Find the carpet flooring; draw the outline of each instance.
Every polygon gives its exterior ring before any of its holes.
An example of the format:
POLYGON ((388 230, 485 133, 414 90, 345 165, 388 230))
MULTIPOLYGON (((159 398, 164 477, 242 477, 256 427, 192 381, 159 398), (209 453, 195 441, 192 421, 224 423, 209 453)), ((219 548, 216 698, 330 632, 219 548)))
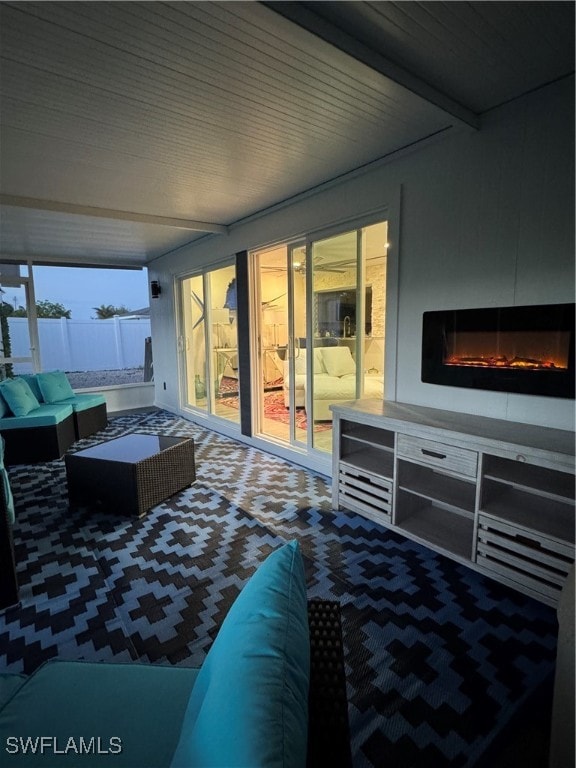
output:
MULTIPOLYGON (((130 432, 193 436, 196 444, 197 481, 138 520, 87 508, 68 510, 64 461, 14 467, 9 470, 18 517, 14 529, 22 605, 0 614, 0 671, 29 673, 49 658, 151 662, 189 666, 200 665, 228 609, 244 584, 267 554, 285 541, 297 538, 304 554, 309 598, 340 601, 353 761, 357 767, 432 768, 481 766, 499 741, 524 704, 553 676, 557 630, 554 611, 351 512, 331 510, 329 485, 324 477, 160 411, 112 419, 105 431, 75 444, 75 450, 130 432)), ((541 719, 550 718, 545 704, 541 719)))

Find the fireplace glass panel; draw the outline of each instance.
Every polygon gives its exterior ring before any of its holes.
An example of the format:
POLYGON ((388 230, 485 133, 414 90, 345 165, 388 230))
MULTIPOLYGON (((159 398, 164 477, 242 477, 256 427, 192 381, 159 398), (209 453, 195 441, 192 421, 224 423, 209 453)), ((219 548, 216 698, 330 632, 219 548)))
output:
POLYGON ((447 365, 531 370, 566 371, 569 365, 570 333, 566 331, 555 332, 549 331, 513 331, 493 332, 453 331, 446 334, 446 348, 443 363, 447 365))
POLYGON ((574 399, 575 375, 575 304, 560 304, 491 308, 431 311, 423 313, 422 358, 422 381, 427 383, 514 393, 569 398, 574 399))

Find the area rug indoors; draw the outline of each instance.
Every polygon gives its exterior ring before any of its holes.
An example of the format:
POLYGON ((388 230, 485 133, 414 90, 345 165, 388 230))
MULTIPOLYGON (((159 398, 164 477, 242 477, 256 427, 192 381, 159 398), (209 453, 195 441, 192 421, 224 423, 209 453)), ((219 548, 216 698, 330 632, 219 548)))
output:
POLYGON ((239 388, 239 382, 237 378, 225 376, 221 376, 218 387, 217 397, 227 397, 231 395, 238 394, 239 388))
MULTIPOLYGON (((264 416, 269 419, 280 422, 284 424, 289 424, 290 420, 290 410, 284 405, 284 396, 283 391, 270 391, 264 393, 264 416)), ((306 430, 308 426, 308 422, 306 412, 302 406, 296 409, 295 423, 296 428, 306 430)), ((228 396, 218 401, 222 404, 235 409, 239 409, 239 398, 228 396)), ((316 433, 328 430, 332 428, 332 422, 316 422, 313 429, 316 433)))
MULTIPOLYGON (((75 444, 75 450, 130 432, 193 436, 196 445, 197 481, 137 521, 88 507, 69 511, 63 460, 9 469, 18 516, 14 529, 22 605, 0 614, 0 671, 30 673, 48 658, 77 659, 199 666, 233 600, 266 554, 292 538, 299 540, 305 561, 309 598, 340 601, 344 643, 352 753, 355 767, 433 768, 482 766, 525 703, 551 682, 554 666, 557 629, 555 611, 350 512, 331 510, 329 482, 323 477, 161 411, 112 419, 105 431, 75 444)), ((549 718, 549 701, 540 700, 541 718, 549 718)))

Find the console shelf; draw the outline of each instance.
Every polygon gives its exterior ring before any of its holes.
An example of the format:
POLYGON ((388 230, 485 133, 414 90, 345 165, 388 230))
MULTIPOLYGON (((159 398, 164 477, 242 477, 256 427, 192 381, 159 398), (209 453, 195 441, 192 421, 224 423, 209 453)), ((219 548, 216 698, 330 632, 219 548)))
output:
POLYGON ((493 456, 486 454, 484 462, 484 479, 490 480, 519 488, 538 495, 560 500, 574 501, 574 475, 524 463, 520 461, 514 461, 493 456))
POLYGON ((350 509, 550 605, 554 605, 575 557, 574 433, 396 403, 382 403, 373 400, 333 406, 333 508, 350 509))
POLYGON ((469 561, 472 554, 473 528, 473 520, 455 514, 450 510, 428 501, 414 504, 414 500, 406 496, 401 498, 400 506, 404 507, 403 514, 397 522, 397 529, 402 532, 421 542, 429 545, 445 554, 453 555, 460 560, 469 561))
POLYGON ((368 448, 365 444, 359 443, 351 444, 348 438, 342 438, 342 453, 341 457, 346 463, 389 478, 393 477, 394 454, 392 450, 368 448))
POLYGON ((501 520, 542 534, 548 537, 574 544, 574 506, 566 502, 561 502, 535 494, 530 494, 514 488, 502 488, 494 498, 487 491, 485 496, 489 496, 491 500, 483 505, 480 511, 501 520))
POLYGON ((458 511, 469 512, 471 516, 474 511, 476 487, 474 482, 458 479, 450 475, 439 472, 427 467, 399 460, 398 465, 398 488, 419 495, 432 501, 437 501, 458 511))

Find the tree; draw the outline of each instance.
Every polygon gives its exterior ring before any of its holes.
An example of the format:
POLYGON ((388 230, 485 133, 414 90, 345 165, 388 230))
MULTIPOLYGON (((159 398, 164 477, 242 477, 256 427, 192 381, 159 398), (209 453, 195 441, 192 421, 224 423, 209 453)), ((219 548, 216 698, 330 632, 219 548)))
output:
MULTIPOLYGON (((46 300, 41 300, 36 303, 36 313, 38 318, 62 318, 71 319, 71 310, 66 309, 61 303, 53 302, 46 300)), ((20 307, 9 313, 14 317, 27 317, 27 312, 24 307, 20 307)))
POLYGON ((131 310, 128 309, 123 305, 119 307, 116 307, 112 305, 105 305, 103 304, 98 307, 93 308, 96 313, 97 319, 108 319, 117 315, 119 316, 131 314, 131 310))
POLYGON ((66 309, 62 304, 56 302, 52 302, 48 300, 43 300, 36 302, 36 307, 37 317, 42 318, 62 318, 71 319, 71 310, 66 309))
MULTIPOLYGON (((9 303, 3 302, 0 305, 0 315, 1 353, 3 357, 11 357, 11 343, 8 323, 7 318, 13 314, 13 308, 9 303)), ((13 377, 13 366, 9 363, 4 366, 3 373, 5 377, 13 377)))

